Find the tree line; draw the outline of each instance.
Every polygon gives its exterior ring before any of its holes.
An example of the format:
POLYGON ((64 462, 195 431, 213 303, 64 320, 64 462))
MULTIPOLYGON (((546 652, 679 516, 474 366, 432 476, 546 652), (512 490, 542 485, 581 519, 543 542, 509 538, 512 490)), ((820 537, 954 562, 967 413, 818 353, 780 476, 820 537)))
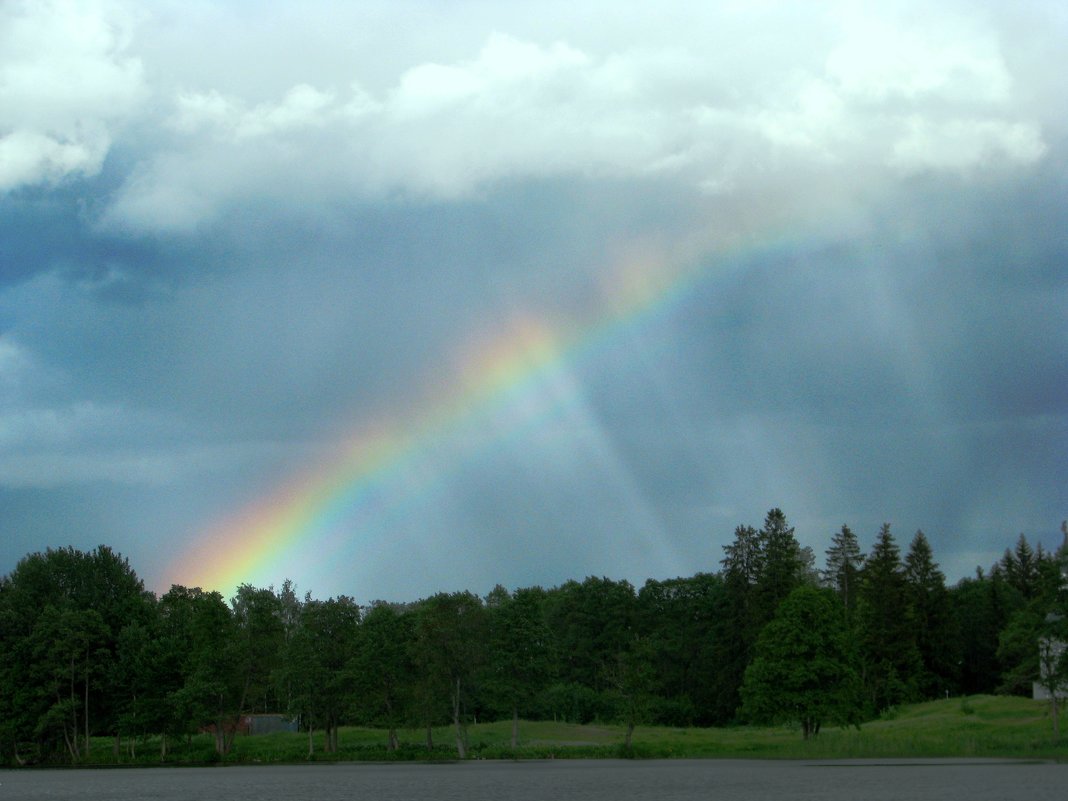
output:
POLYGON ((5 764, 90 760, 93 739, 106 736, 131 753, 152 738, 164 759, 170 744, 199 732, 212 732, 218 754, 228 753, 241 716, 276 712, 299 718, 310 749, 336 750, 338 726, 356 724, 382 728, 387 750, 400 748, 398 730, 420 730, 432 750, 434 728, 449 723, 453 748, 464 757, 470 721, 511 719, 513 747, 519 744, 521 719, 622 722, 629 738, 636 723, 698 726, 791 721, 809 738, 825 723, 858 724, 898 704, 962 693, 1028 693, 1040 674, 1065 675, 1064 664, 1042 664, 1042 638, 1065 637, 1064 555, 1032 547, 1023 534, 995 565, 948 588, 922 530, 911 539, 904 556, 888 524, 880 529, 867 555, 848 525, 835 533, 821 568, 811 550, 801 547, 782 510, 771 509, 760 528, 739 525, 717 571, 634 585, 595 576, 548 589, 496 587, 482 598, 468 591, 439 594, 411 603, 375 602, 363 607, 347 596, 318 600, 286 581, 279 590, 242 585, 228 603, 219 592, 176 585, 159 598, 146 590, 127 560, 103 545, 87 553, 69 547, 27 555, 0 583, 0 746, 5 764))

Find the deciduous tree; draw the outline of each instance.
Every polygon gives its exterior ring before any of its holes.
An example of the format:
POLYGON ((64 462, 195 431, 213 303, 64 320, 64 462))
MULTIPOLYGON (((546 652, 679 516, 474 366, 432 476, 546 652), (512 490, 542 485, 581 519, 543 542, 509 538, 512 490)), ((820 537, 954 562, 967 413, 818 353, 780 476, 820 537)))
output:
POLYGON ((757 641, 753 661, 747 669, 742 689, 743 713, 748 719, 767 723, 794 722, 799 724, 805 739, 816 736, 824 722, 854 722, 859 719, 858 684, 841 607, 829 591, 802 585, 794 590, 780 606, 771 622, 763 629, 757 641))

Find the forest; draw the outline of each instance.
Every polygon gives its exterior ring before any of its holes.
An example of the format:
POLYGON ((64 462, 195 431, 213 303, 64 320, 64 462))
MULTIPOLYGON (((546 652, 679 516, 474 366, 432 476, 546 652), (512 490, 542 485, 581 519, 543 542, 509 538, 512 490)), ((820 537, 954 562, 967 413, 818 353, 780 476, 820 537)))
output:
POLYGON ((511 720, 514 748, 522 720, 601 721, 634 725, 711 726, 751 723, 787 723, 813 738, 823 725, 858 725, 903 703, 960 694, 997 693, 1029 695, 1041 671, 1049 687, 1064 686, 1066 656, 1048 644, 1066 641, 1065 549, 1051 554, 1020 535, 997 563, 949 587, 922 530, 904 548, 884 524, 866 553, 848 525, 834 534, 821 567, 811 549, 801 546, 781 509, 771 509, 760 528, 738 525, 716 571, 643 584, 592 576, 553 587, 493 588, 484 598, 465 590, 405 603, 377 601, 363 607, 347 596, 319 600, 286 580, 279 589, 241 586, 229 601, 214 590, 174 586, 160 597, 146 590, 127 560, 104 545, 86 553, 70 547, 26 555, 0 585, 0 765, 87 763, 102 736, 132 753, 150 740, 164 759, 169 745, 200 732, 212 732, 218 755, 228 753, 242 715, 274 712, 299 720, 310 746, 336 750, 338 726, 356 724, 381 728, 387 749, 399 748, 399 731, 421 731, 427 748, 434 749, 432 727, 451 725, 458 757, 466 756, 466 727, 471 721, 511 720))

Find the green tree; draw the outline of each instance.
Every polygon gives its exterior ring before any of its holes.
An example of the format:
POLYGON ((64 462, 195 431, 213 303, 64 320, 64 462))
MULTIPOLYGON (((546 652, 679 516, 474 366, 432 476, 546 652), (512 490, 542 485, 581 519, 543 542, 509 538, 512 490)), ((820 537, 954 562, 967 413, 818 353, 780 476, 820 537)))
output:
POLYGON ((245 681, 244 699, 241 712, 278 712, 282 707, 279 699, 277 679, 282 668, 286 635, 282 601, 271 588, 264 589, 242 584, 230 602, 237 633, 241 661, 239 667, 245 681))
POLYGON ((292 689, 294 707, 300 711, 308 733, 309 756, 314 750, 314 731, 317 726, 324 731, 324 751, 334 754, 338 748, 338 728, 346 711, 353 705, 351 664, 358 651, 360 612, 358 605, 350 598, 343 596, 322 601, 306 596, 301 608, 300 626, 293 636, 287 652, 284 673, 285 684, 292 689))
POLYGON ((756 640, 761 630, 773 617, 780 603, 797 587, 808 581, 808 564, 791 527, 781 509, 773 508, 767 513, 762 529, 758 531, 749 526, 737 526, 733 543, 724 547, 723 572, 725 587, 724 615, 716 632, 714 658, 720 669, 719 693, 715 703, 715 719, 724 722, 736 714, 741 702, 740 690, 746 669, 752 658, 756 640))
POLYGON ((33 753, 36 758, 50 758, 56 751, 65 751, 72 760, 83 756, 94 734, 116 732, 125 697, 114 683, 119 634, 124 625, 146 620, 152 609, 151 598, 125 559, 104 545, 86 553, 70 547, 27 555, 4 580, 0 606, 0 710, 6 711, 3 729, 11 739, 11 754, 33 753), (82 664, 81 693, 77 711, 68 708, 61 715, 60 706, 71 707, 70 692, 61 706, 54 694, 55 663, 63 648, 78 650, 88 636, 93 645, 75 660, 82 664), (66 724, 77 713, 78 730, 68 744, 61 735, 66 724), (72 643, 48 643, 49 638, 69 634, 72 643))
POLYGON ((1025 602, 1034 598, 1040 591, 1039 585, 1041 556, 1036 554, 1027 541, 1025 534, 1020 532, 1014 550, 1006 549, 1000 564, 1004 572, 1007 583, 1017 591, 1025 602))
POLYGON ((1030 549, 1022 535, 1014 552, 1006 552, 1006 556, 996 567, 1005 577, 1004 582, 1008 588, 1007 621, 1003 624, 998 637, 997 658, 1002 670, 998 691, 1019 695, 1031 695, 1033 683, 1039 680, 1042 640, 1047 639, 1051 621, 1068 612, 1063 602, 1062 552, 1048 556, 1040 552, 1029 560, 1030 549))
POLYGON ((1062 705, 1068 693, 1068 625, 1065 616, 1058 612, 1051 612, 1043 623, 1037 649, 1038 653, 1039 681, 1048 695, 1055 740, 1060 740, 1060 714, 1062 705))
POLYGON ((213 731, 216 753, 222 755, 229 753, 244 703, 248 686, 242 668, 245 662, 243 643, 231 610, 218 592, 205 592, 198 588, 188 589, 175 586, 168 592, 167 605, 182 615, 183 637, 188 644, 187 655, 181 666, 182 685, 172 696, 175 714, 186 733, 205 727, 213 731))
POLYGON ((733 541, 724 547, 725 557, 721 560, 724 591, 722 610, 713 633, 713 663, 717 666, 720 678, 714 685, 715 691, 709 713, 714 723, 725 723, 734 717, 740 705, 740 689, 746 669, 751 660, 756 639, 763 622, 756 596, 758 583, 763 575, 764 551, 760 534, 753 526, 739 525, 735 529, 733 541))
POLYGON ((824 585, 835 590, 850 617, 856 606, 860 581, 860 574, 865 560, 855 533, 844 523, 840 530, 833 535, 831 545, 826 552, 826 567, 822 574, 824 585))
POLYGON ((912 700, 917 696, 917 679, 922 670, 922 661, 916 646, 914 623, 908 595, 908 588, 899 550, 888 524, 884 523, 864 567, 857 615, 861 648, 863 678, 868 698, 875 712, 912 700))
POLYGON ((396 731, 404 722, 410 699, 415 668, 411 660, 414 635, 414 616, 384 602, 376 602, 362 619, 356 652, 352 664, 357 714, 362 721, 371 725, 383 727, 387 730, 387 748, 392 751, 400 747, 396 731))
POLYGON ((416 663, 423 668, 427 703, 445 696, 449 701, 458 757, 466 758, 467 745, 465 703, 468 697, 469 685, 478 672, 485 657, 486 620, 484 608, 480 599, 469 592, 448 594, 440 593, 421 602, 416 612, 413 657, 416 663))
POLYGON ((917 530, 904 561, 904 572, 914 631, 915 642, 923 667, 922 672, 917 678, 917 688, 922 697, 929 698, 937 697, 957 686, 957 668, 960 653, 955 646, 958 640, 952 628, 952 619, 944 576, 934 559, 930 544, 922 531, 917 530))
POLYGON ((999 639, 1018 604, 1018 593, 1006 584, 1002 570, 996 566, 988 575, 977 569, 975 577, 961 579, 949 592, 949 605, 958 639, 956 649, 959 654, 959 679, 961 691, 966 694, 994 693, 1003 682, 1003 668, 999 653, 999 639))
POLYGON ((42 678, 48 701, 48 708, 38 720, 36 730, 38 735, 60 734, 72 761, 88 756, 90 747, 90 688, 95 679, 102 674, 102 663, 107 657, 108 631, 100 615, 94 610, 58 609, 50 604, 42 611, 30 640, 33 659, 31 669, 42 678))
POLYGON ((628 649, 635 625, 636 599, 633 587, 629 582, 589 576, 582 582, 570 581, 548 592, 545 602, 546 619, 552 634, 554 652, 557 656, 555 674, 560 684, 584 686, 605 700, 605 694, 614 684, 612 677, 620 654, 628 649))
POLYGON ((858 681, 852 662, 849 640, 841 607, 829 591, 802 585, 795 589, 779 607, 774 617, 762 631, 757 641, 753 660, 746 671, 741 693, 743 700, 742 714, 753 721, 772 723, 792 722, 799 724, 805 739, 816 736, 824 722, 855 722, 859 717, 858 681))
POLYGON ((776 507, 767 513, 759 539, 762 555, 760 562, 761 567, 754 590, 757 624, 758 629, 771 620, 781 602, 805 580, 806 566, 793 527, 789 525, 783 512, 776 507))
POLYGON ((648 642, 653 695, 651 717, 654 723, 677 726, 707 725, 713 722, 711 712, 720 678, 719 666, 715 660, 715 634, 718 620, 722 619, 725 594, 723 578, 716 574, 700 573, 691 577, 660 581, 648 579, 637 594, 637 625, 640 635, 648 642))
POLYGON ((501 699, 510 713, 512 721, 511 746, 514 750, 519 745, 519 717, 521 709, 528 708, 547 685, 550 666, 550 642, 551 634, 545 619, 544 607, 545 593, 541 588, 529 588, 496 595, 495 602, 487 605, 489 632, 486 684, 490 693, 501 699))

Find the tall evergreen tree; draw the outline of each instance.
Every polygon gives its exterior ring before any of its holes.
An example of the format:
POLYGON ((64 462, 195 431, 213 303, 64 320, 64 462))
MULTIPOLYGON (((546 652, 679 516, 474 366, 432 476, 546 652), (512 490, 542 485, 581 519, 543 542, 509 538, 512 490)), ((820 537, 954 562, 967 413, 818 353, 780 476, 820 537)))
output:
POLYGON ((756 597, 758 583, 763 575, 764 553, 760 532, 748 525, 740 525, 735 529, 733 542, 723 547, 725 555, 721 562, 724 585, 723 613, 717 621, 713 638, 713 661, 717 665, 720 679, 716 682, 712 708, 709 713, 715 723, 724 723, 733 719, 741 703, 740 690, 746 669, 752 657, 752 653, 761 622, 756 597))
POLYGON ((826 552, 826 567, 822 575, 824 585, 834 589, 850 617, 856 606, 859 593, 860 576, 864 560, 857 537, 848 525, 843 524, 840 530, 833 535, 831 545, 826 552))
POLYGON ((1040 550, 1038 555, 1031 547, 1022 531, 1019 535, 1014 550, 1006 549, 1000 564, 1004 572, 1008 584, 1016 590, 1025 601, 1030 601, 1039 592, 1040 564, 1042 555, 1040 550))
POLYGON ((917 530, 904 562, 904 571, 912 617, 915 627, 915 640, 923 665, 923 672, 918 678, 918 690, 922 697, 935 698, 957 687, 957 666, 959 662, 959 652, 955 647, 957 640, 952 630, 952 619, 944 576, 934 560, 932 550, 924 532, 917 530))
POLYGON ((804 581, 806 564, 792 528, 779 508, 773 508, 767 513, 762 529, 758 531, 750 526, 737 526, 733 543, 724 547, 723 572, 725 588, 725 614, 716 630, 715 660, 720 668, 721 679, 715 705, 715 718, 724 721, 735 716, 741 702, 740 690, 746 669, 752 659, 754 646, 761 629, 772 619, 780 603, 804 581))
POLYGON ((756 624, 760 629, 773 618, 778 607, 803 580, 805 573, 805 565, 800 546, 796 538, 794 528, 788 524, 784 514, 779 508, 773 508, 767 513, 759 539, 762 551, 761 568, 755 588, 756 624))
POLYGON ((1063 583, 1062 568, 1063 552, 1048 556, 1039 549, 1033 553, 1021 533, 1014 551, 1008 552, 998 566, 1005 576, 1005 582, 1013 590, 1008 594, 1010 605, 1007 617, 999 631, 997 656, 1002 668, 1001 682, 998 691, 1020 695, 1030 695, 1041 671, 1040 652, 1043 640, 1050 629, 1050 615, 1064 614, 1059 600, 1063 583))
POLYGON ((960 662, 960 687, 965 694, 995 693, 1005 680, 1005 666, 1003 659, 1007 656, 1000 646, 1000 638, 1009 621, 1021 606, 1019 593, 1007 583, 1003 569, 998 563, 987 574, 977 567, 975 578, 962 579, 950 592, 950 604, 959 636, 960 662))
POLYGON ((888 525, 884 523, 862 572, 861 591, 857 613, 861 647, 862 671, 866 693, 873 712, 879 712, 891 706, 912 700, 917 696, 917 679, 922 670, 922 661, 916 646, 907 585, 898 547, 888 525))

